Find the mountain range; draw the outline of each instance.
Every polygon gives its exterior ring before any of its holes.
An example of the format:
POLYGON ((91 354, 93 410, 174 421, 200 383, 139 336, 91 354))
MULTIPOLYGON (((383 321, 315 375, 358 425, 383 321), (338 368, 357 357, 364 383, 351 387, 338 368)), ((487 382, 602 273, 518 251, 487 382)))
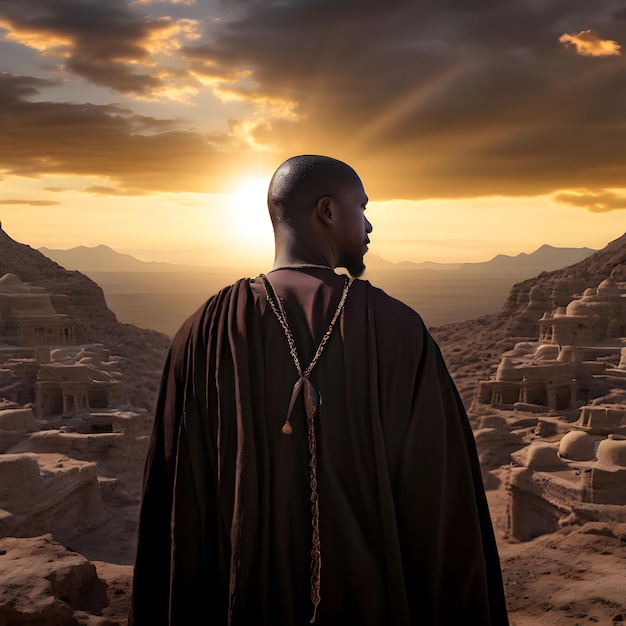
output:
POLYGON ((51 249, 44 247, 38 248, 39 252, 68 270, 77 270, 83 272, 156 272, 199 271, 209 269, 205 267, 189 265, 180 265, 164 262, 150 262, 142 261, 128 254, 118 252, 106 245, 100 245, 92 247, 79 246, 68 249, 51 249))
MULTIPOLYGON (((366 258, 369 271, 449 271, 497 273, 512 272, 516 275, 521 273, 528 277, 542 271, 551 271, 578 262, 592 254, 595 250, 586 247, 580 248, 561 248, 548 245, 543 245, 532 253, 523 253, 513 256, 500 254, 485 262, 463 263, 439 263, 428 261, 418 263, 406 261, 397 263, 391 262, 373 253, 369 253, 366 258)), ((44 247, 38 248, 40 252, 66 269, 84 272, 175 272, 205 271, 211 268, 207 266, 181 265, 164 262, 150 262, 142 261, 128 254, 120 253, 105 245, 99 245, 94 247, 80 246, 68 249, 51 249, 44 247)))
MULTIPOLYGON (((367 270, 363 277, 418 311, 429 326, 464 320, 498 311, 502 307, 513 284, 539 274, 579 262, 594 252, 588 248, 560 248, 544 245, 531 254, 522 253, 515 256, 499 255, 483 263, 415 263, 411 262, 393 263, 373 253, 366 255, 367 270)), ((45 255, 67 269, 83 272, 95 281, 104 291, 107 302, 123 322, 158 330, 172 336, 184 319, 210 295, 242 275, 254 275, 260 268, 216 268, 141 261, 127 254, 120 254, 106 245, 93 247, 81 246, 67 250, 38 249, 45 255)))

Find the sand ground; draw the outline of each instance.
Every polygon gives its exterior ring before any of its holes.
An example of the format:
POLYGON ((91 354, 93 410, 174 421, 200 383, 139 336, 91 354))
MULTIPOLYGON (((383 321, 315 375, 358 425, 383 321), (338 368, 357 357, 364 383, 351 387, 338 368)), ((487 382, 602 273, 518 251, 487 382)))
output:
MULTIPOLYGON (((557 626, 618 625, 626 622, 626 524, 591 523, 581 527, 573 527, 526 542, 510 541, 505 537, 507 494, 502 480, 498 488, 488 491, 489 504, 498 540, 511 626, 550 625, 557 626)), ((97 621, 83 623, 115 626, 125 624, 132 580, 132 562, 134 547, 134 528, 136 521, 136 505, 128 504, 120 508, 99 527, 84 535, 74 539, 71 547, 95 563, 102 586, 76 608, 93 615, 97 621)))

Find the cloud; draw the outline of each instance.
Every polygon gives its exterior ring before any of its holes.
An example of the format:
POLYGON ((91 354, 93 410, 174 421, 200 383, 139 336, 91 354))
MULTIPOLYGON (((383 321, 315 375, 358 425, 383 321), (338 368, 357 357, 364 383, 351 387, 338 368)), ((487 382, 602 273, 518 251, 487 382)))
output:
POLYGON ((216 92, 245 101, 255 114, 232 124, 251 145, 287 155, 302 152, 330 153, 355 165, 376 197, 407 198, 545 194, 583 184, 590 187, 614 186, 615 176, 626 163, 626 92, 622 86, 626 63, 623 57, 613 57, 610 64, 598 64, 581 73, 577 57, 564 54, 553 44, 566 25, 582 22, 609 33, 618 31, 625 19, 612 17, 619 5, 615 0, 601 0, 592 7, 582 0, 565 3, 520 1, 464 3, 454 0, 428 5, 406 2, 297 0, 266 3, 242 2, 238 14, 215 29, 210 40, 184 46, 180 53, 198 77, 215 86, 216 92))
POLYGON ((155 99, 164 95, 174 97, 175 74, 156 55, 174 55, 184 42, 194 41, 198 37, 196 21, 191 19, 175 20, 168 16, 152 18, 133 11, 123 0, 108 0, 104 2, 73 0, 30 0, 26 3, 8 0, 0 5, 0 28, 6 31, 3 38, 37 50, 42 57, 58 57, 61 61, 61 69, 84 78, 94 84, 108 87, 122 93, 148 99, 155 99), (158 61, 160 65, 158 71, 154 71, 158 61))
POLYGON ((148 192, 144 190, 128 190, 104 186, 90 186, 82 189, 83 192, 95 195, 106 196, 137 196, 146 195, 148 192))
POLYGON ((41 206, 48 206, 59 205, 59 202, 51 201, 36 200, 20 199, 8 199, 6 200, 0 200, 0 205, 18 205, 41 206))
POLYGON ((566 46, 574 46, 578 54, 582 56, 602 57, 607 56, 621 55, 621 46, 616 41, 610 40, 604 40, 600 38, 599 34, 591 30, 583 30, 576 34, 563 34, 558 40, 566 46))
POLYGON ((626 196, 617 194, 610 191, 604 191, 600 192, 572 193, 567 192, 559 193, 553 199, 557 202, 571 206, 585 209, 594 213, 604 213, 616 210, 622 210, 626 209, 626 196))
POLYGON ((96 176, 110 182, 106 187, 117 189, 118 194, 130 189, 134 196, 144 192, 185 191, 205 192, 215 189, 224 189, 229 183, 228 173, 258 161, 258 155, 243 155, 233 150, 228 136, 208 135, 181 129, 175 121, 136 115, 120 106, 38 101, 30 101, 48 82, 40 79, 0 74, 0 169, 6 176, 39 177, 45 175, 61 175, 96 176))
POLYGON ((62 64, 62 69, 137 98, 179 98, 209 106, 194 113, 201 128, 215 110, 233 112, 223 134, 203 134, 166 119, 146 118, 112 105, 34 101, 48 83, 14 77, 6 101, 0 84, 0 127, 6 128, 0 148, 0 172, 27 175, 61 172, 102 177, 102 186, 120 190, 161 191, 205 191, 223 189, 225 173, 248 166, 271 170, 285 158, 298 153, 330 154, 355 165, 373 199, 540 195, 575 188, 605 189, 618 187, 626 164, 626 124, 625 55, 615 55, 601 63, 585 63, 575 54, 565 54, 556 42, 564 32, 580 41, 580 24, 604 37, 592 45, 621 40, 626 22, 622 0, 567 0, 442 1, 428 4, 397 0, 268 0, 208 1, 203 4, 126 4, 121 0, 0 1, 8 36, 28 44, 62 64), (176 15, 158 17, 159 10, 176 15))

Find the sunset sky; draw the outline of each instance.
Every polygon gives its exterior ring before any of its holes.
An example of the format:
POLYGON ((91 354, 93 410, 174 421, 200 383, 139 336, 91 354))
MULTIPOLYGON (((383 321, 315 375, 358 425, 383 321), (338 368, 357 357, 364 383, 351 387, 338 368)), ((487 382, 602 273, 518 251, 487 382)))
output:
POLYGON ((0 221, 10 237, 34 247, 64 248, 104 244, 142 259, 201 264, 271 263, 273 241, 264 198, 270 174, 286 157, 301 153, 326 154, 347 161, 360 173, 371 201, 367 214, 374 226, 371 250, 390 261, 482 261, 501 253, 531 252, 541 245, 600 248, 626 231, 626 7, 623 0, 452 0, 429 3, 397 0, 0 0, 0 221))

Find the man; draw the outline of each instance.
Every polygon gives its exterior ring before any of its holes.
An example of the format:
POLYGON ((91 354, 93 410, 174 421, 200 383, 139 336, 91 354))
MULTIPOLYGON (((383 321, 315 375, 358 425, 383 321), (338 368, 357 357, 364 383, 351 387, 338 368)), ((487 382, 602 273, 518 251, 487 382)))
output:
POLYGON ((347 164, 328 157, 305 155, 289 159, 278 168, 270 183, 268 201, 276 242, 275 265, 267 274, 240 281, 216 294, 182 326, 175 338, 165 367, 145 475, 130 623, 139 626, 215 624, 323 625, 508 624, 499 563, 471 429, 437 346, 415 311, 356 277, 362 274, 371 225, 364 214, 368 199, 358 176, 347 164), (335 273, 336 267, 346 267, 351 277, 335 273))

